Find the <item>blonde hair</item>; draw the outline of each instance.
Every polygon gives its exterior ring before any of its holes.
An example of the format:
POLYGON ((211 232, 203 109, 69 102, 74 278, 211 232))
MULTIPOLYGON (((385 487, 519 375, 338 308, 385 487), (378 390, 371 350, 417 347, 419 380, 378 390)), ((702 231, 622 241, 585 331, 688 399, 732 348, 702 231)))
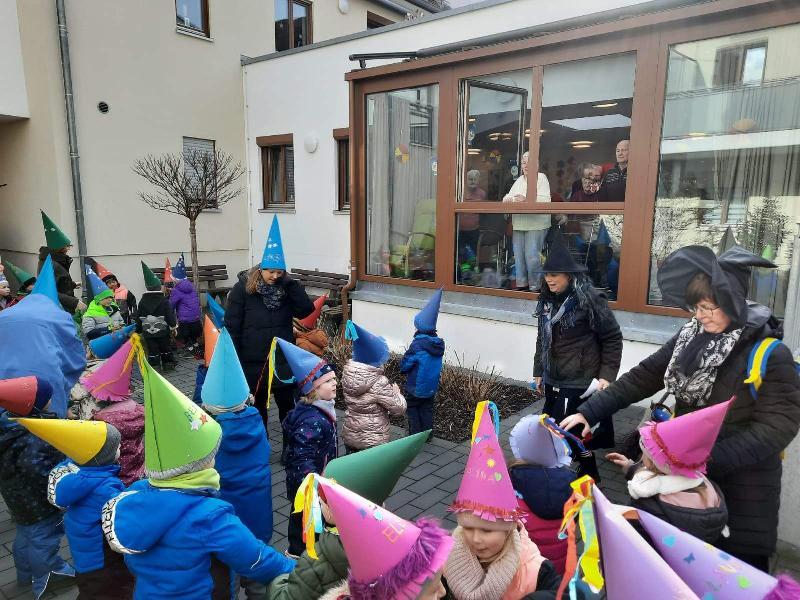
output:
POLYGON ((245 286, 246 292, 249 294, 253 294, 257 293, 258 282, 262 280, 261 271, 260 266, 254 266, 249 270, 245 286))

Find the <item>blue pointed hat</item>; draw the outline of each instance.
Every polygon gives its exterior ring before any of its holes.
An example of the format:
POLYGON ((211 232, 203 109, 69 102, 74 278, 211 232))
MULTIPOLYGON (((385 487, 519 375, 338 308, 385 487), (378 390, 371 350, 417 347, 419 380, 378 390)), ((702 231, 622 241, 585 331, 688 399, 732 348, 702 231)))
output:
POLYGON ((328 378, 327 374, 332 374, 334 369, 323 359, 291 343, 276 337, 275 339, 283 354, 293 374, 296 383, 300 389, 302 394, 306 395, 315 387, 314 383, 317 379, 328 378))
POLYGON ((211 360, 201 392, 202 404, 222 409, 231 409, 242 406, 250 396, 249 386, 239 360, 232 340, 227 330, 222 329, 211 360))
POLYGON ((264 269, 286 270, 286 265, 279 224, 276 214, 274 215, 265 246, 260 267, 264 269))
POLYGON ((53 266, 51 256, 48 255, 37 277, 37 280, 30 294, 41 294, 51 299, 57 306, 61 306, 57 290, 53 266))
POLYGON ((607 245, 611 245, 611 239, 606 226, 603 220, 601 218, 600 222, 597 236, 597 240, 596 240, 598 244, 607 245))
POLYGON ((417 330, 423 333, 431 333, 436 331, 437 326, 437 322, 443 291, 442 289, 436 290, 427 303, 414 318, 414 324, 417 330))
POLYGON ((185 258, 182 252, 181 255, 176 264, 172 269, 172 277, 176 280, 182 280, 187 278, 187 274, 185 264, 185 258))
POLYGON ((99 300, 106 297, 112 297, 113 294, 106 284, 101 280, 91 267, 87 264, 85 267, 86 280, 93 299, 99 300))
POLYGON ((387 343, 384 338, 376 335, 348 320, 346 324, 345 333, 345 338, 353 341, 352 359, 357 362, 367 364, 376 367, 382 366, 389 359, 389 348, 387 343))
POLYGON ((127 340, 135 331, 136 325, 133 324, 89 341, 89 346, 93 354, 101 359, 106 359, 113 355, 127 340))
POLYGON ((224 317, 225 311, 221 305, 213 298, 211 294, 207 292, 207 302, 209 310, 211 314, 211 319, 216 327, 221 330, 224 326, 224 317))

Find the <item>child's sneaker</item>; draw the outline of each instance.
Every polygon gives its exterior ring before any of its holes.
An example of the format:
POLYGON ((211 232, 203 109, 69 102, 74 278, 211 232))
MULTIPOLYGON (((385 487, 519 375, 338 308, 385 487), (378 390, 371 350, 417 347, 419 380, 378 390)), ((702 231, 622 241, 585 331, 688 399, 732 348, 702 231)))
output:
POLYGON ((51 573, 59 576, 70 577, 76 577, 76 572, 73 566, 68 563, 64 561, 61 567, 52 571, 51 573))
POLYGON ((34 600, 40 600, 44 594, 48 585, 51 574, 49 573, 37 578, 33 578, 32 583, 32 591, 34 600))

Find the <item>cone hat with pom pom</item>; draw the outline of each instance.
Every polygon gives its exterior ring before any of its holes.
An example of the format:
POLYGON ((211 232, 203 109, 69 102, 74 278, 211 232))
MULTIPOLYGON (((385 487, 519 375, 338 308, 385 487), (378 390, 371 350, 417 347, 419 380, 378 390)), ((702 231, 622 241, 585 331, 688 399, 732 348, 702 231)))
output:
POLYGON ((203 406, 208 406, 218 409, 224 409, 233 410, 244 407, 250 395, 249 386, 235 349, 232 339, 227 330, 223 329, 219 336, 201 392, 203 406))
POLYGON ((131 376, 134 356, 133 340, 129 339, 99 367, 89 374, 81 378, 80 382, 92 396, 99 400, 116 402, 128 399, 130 395, 131 376))

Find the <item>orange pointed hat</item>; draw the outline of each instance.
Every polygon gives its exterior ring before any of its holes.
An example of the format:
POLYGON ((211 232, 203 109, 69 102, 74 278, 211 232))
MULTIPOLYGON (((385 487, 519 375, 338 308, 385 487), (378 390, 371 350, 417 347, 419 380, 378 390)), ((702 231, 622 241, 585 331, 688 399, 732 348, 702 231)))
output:
POLYGON ((206 367, 209 367, 213 356, 216 345, 220 335, 220 331, 215 327, 209 316, 205 316, 203 328, 204 340, 204 362, 206 367))
POLYGON ((328 297, 327 293, 314 300, 314 309, 312 313, 303 319, 299 320, 299 322, 305 329, 312 329, 314 328, 328 297))

